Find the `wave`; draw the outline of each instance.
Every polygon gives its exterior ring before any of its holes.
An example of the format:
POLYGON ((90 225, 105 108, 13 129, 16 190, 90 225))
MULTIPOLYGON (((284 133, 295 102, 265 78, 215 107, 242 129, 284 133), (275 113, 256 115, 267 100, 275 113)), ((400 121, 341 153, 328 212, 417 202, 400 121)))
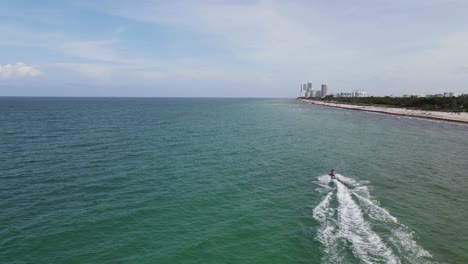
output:
POLYGON ((372 197, 367 186, 368 182, 355 180, 341 175, 337 175, 339 180, 331 180, 327 174, 317 178, 316 182, 319 186, 318 191, 325 194, 324 198, 313 210, 313 218, 320 223, 316 238, 322 245, 323 253, 322 263, 353 263, 357 262, 368 263, 434 263, 431 259, 431 254, 418 245, 414 239, 414 234, 409 228, 402 224, 384 208, 381 207, 379 202, 372 197))

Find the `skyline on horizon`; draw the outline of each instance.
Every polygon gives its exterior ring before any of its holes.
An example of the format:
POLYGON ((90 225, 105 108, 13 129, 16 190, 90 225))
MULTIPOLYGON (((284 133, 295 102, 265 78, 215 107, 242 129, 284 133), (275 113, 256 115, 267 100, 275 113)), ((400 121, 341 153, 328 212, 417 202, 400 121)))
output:
POLYGON ((160 1, 84 1, 61 3, 50 1, 5 1, 0 4, 0 12, 3 22, 0 28, 0 96, 169 97, 297 97, 297 84, 305 79, 317 83, 328 83, 331 91, 366 90, 372 95, 434 94, 443 92, 468 93, 468 53, 465 46, 468 41, 468 2, 460 0, 400 1, 382 1, 358 0, 344 3, 312 1, 281 2, 277 1, 206 1, 200 2, 176 1, 171 3, 160 1))

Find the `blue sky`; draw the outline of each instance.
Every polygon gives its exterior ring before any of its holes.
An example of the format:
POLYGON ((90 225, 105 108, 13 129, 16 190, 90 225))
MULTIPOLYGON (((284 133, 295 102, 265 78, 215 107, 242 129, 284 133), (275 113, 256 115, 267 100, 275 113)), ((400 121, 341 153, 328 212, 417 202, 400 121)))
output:
POLYGON ((298 95, 300 82, 310 81, 317 87, 324 82, 328 82, 331 92, 344 92, 356 89, 366 90, 372 95, 401 95, 405 93, 427 94, 448 91, 468 94, 468 0, 421 0, 277 1, 63 1, 7 1, 0 1, 0 95, 43 96, 140 96, 227 97, 294 97, 298 95))

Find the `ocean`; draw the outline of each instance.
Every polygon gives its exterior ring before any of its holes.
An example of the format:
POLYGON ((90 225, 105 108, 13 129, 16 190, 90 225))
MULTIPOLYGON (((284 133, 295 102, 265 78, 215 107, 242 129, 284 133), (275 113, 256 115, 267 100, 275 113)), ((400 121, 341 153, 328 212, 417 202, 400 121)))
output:
POLYGON ((0 97, 0 263, 468 263, 468 126, 310 105, 289 99, 117 98, 94 98, 0 97), (327 175, 332 168, 337 169, 339 181, 331 181, 327 175))

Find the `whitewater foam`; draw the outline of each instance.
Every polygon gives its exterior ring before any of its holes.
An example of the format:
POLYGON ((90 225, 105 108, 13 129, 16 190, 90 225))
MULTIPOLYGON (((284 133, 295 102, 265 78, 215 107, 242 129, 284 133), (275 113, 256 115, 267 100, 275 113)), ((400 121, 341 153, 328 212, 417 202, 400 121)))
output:
POLYGON ((332 197, 333 192, 331 190, 322 201, 313 211, 313 217, 321 222, 325 221, 327 217, 327 212, 329 216, 331 212, 332 213, 333 213, 333 209, 329 207, 329 204, 332 197))
POLYGON ((397 218, 391 215, 388 210, 380 206, 379 202, 370 195, 368 182, 360 181, 337 174, 338 180, 331 180, 327 174, 317 178, 317 183, 322 189, 321 193, 327 193, 323 199, 313 210, 313 217, 320 223, 316 238, 323 245, 324 256, 321 262, 328 263, 350 263, 355 261, 343 257, 345 253, 351 251, 354 258, 363 263, 430 263, 431 254, 415 243, 413 232, 406 226, 398 222, 397 218), (385 235, 381 234, 374 230, 377 225, 380 229, 385 230, 385 235))
POLYGON ((369 223, 364 218, 361 210, 357 203, 355 203, 348 188, 338 181, 337 182, 337 196, 339 203, 338 212, 338 222, 339 234, 351 242, 354 254, 365 263, 375 263, 379 262, 386 263, 399 263, 399 261, 390 249, 385 245, 380 236, 373 232, 369 223))

